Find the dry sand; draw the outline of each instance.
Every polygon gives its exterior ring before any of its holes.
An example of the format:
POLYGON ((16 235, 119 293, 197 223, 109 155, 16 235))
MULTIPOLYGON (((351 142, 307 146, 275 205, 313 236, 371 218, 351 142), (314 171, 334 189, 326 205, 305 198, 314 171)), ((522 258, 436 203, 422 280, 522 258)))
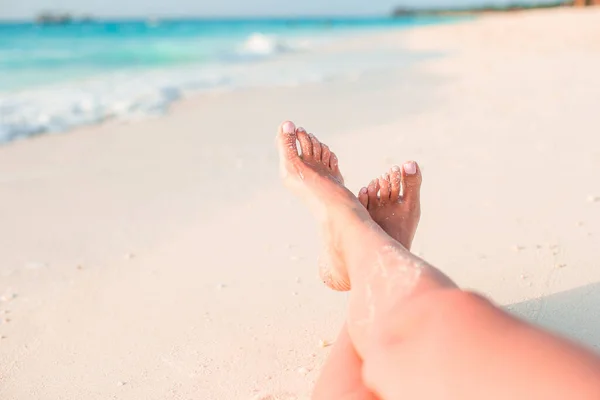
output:
POLYGON ((318 237, 308 213, 278 182, 273 138, 277 124, 287 117, 314 131, 337 152, 350 187, 355 190, 393 164, 418 159, 424 172, 423 218, 414 249, 465 287, 475 288, 530 320, 557 329, 592 346, 600 346, 600 132, 598 124, 600 81, 600 10, 566 10, 500 15, 455 25, 419 28, 409 32, 384 34, 376 39, 437 55, 409 70, 386 71, 346 81, 205 95, 178 104, 167 117, 130 124, 113 124, 14 143, 0 148, 0 341, 0 399, 306 399, 328 352, 319 341, 333 341, 343 319, 346 296, 326 290, 317 280, 318 237))

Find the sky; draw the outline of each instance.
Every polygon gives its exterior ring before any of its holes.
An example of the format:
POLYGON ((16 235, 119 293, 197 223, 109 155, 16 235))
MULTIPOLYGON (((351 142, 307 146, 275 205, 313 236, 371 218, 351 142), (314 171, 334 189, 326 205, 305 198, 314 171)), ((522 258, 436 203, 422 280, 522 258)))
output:
MULTIPOLYGON (((42 11, 65 11, 76 15, 89 14, 99 17, 172 16, 243 16, 344 15, 383 15, 389 13, 396 6, 460 6, 476 4, 503 4, 514 3, 516 0, 294 0, 131 0, 0 0, 0 19, 29 19, 42 11)), ((547 2, 552 0, 521 0, 522 3, 538 3, 547 2)))

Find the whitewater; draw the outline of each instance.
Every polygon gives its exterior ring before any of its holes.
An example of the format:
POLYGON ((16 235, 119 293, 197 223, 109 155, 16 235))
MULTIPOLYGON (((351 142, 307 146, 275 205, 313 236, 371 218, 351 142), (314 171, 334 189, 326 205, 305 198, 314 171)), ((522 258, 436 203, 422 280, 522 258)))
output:
POLYGON ((355 76, 370 70, 406 62, 408 54, 374 49, 373 54, 355 53, 350 50, 330 52, 321 50, 366 34, 385 29, 401 29, 415 25, 445 22, 440 19, 381 19, 240 20, 208 21, 171 21, 150 24, 143 21, 123 21, 42 27, 27 23, 0 24, 0 143, 42 134, 67 131, 79 126, 100 123, 111 120, 131 120, 164 114, 174 102, 198 92, 232 90, 271 85, 292 85, 355 76))

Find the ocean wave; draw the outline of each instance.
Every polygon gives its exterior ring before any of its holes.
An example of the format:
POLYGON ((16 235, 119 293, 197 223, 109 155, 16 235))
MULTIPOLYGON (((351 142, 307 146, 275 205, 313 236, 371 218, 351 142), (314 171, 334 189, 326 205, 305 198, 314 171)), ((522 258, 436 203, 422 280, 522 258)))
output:
POLYGON ((27 90, 0 92, 0 143, 45 133, 66 131, 80 126, 96 124, 111 120, 133 120, 166 113, 174 102, 192 93, 215 90, 233 90, 245 88, 272 86, 294 86, 310 82, 330 81, 339 77, 352 78, 365 71, 404 63, 404 53, 393 53, 374 51, 367 56, 364 49, 333 52, 309 51, 320 46, 322 38, 290 36, 282 37, 264 35, 255 33, 240 40, 233 46, 228 46, 230 57, 217 57, 214 61, 186 66, 168 67, 153 70, 137 69, 116 72, 103 71, 97 76, 78 76, 70 73, 68 80, 58 83, 46 69, 39 68, 39 83, 47 82, 45 87, 35 86, 27 90), (292 52, 303 53, 282 59, 278 57, 292 52))
POLYGON ((164 114, 171 104, 191 92, 223 88, 231 88, 262 85, 271 83, 288 84, 295 81, 295 77, 281 75, 279 80, 268 73, 260 73, 259 69, 249 73, 248 66, 239 65, 245 61, 262 60, 282 54, 309 48, 309 42, 299 40, 295 42, 274 36, 253 33, 240 43, 233 53, 221 58, 221 62, 208 66, 199 65, 186 69, 176 68, 136 73, 129 72, 111 76, 105 75, 98 78, 92 78, 18 92, 0 92, 0 143, 48 132, 59 132, 69 130, 79 126, 101 123, 108 120, 120 120, 137 119, 147 116, 164 114))
POLYGON ((269 56, 289 52, 291 52, 298 49, 289 42, 275 36, 269 36, 259 33, 254 33, 247 38, 239 52, 246 55, 269 56))
POLYGON ((45 133, 60 132, 84 125, 96 124, 111 120, 127 120, 164 114, 172 103, 178 100, 189 92, 226 85, 227 81, 224 77, 207 75, 200 77, 191 75, 161 74, 154 73, 134 76, 124 76, 66 85, 11 94, 0 94, 0 143, 45 133))

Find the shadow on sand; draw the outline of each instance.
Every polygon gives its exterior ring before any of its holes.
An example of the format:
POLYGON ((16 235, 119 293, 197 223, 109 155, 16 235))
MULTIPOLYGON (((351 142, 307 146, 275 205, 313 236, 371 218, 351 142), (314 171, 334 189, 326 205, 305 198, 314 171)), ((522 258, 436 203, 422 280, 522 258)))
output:
POLYGON ((513 304, 505 308, 511 312, 531 322, 567 336, 600 350, 600 282, 561 292, 513 304))

